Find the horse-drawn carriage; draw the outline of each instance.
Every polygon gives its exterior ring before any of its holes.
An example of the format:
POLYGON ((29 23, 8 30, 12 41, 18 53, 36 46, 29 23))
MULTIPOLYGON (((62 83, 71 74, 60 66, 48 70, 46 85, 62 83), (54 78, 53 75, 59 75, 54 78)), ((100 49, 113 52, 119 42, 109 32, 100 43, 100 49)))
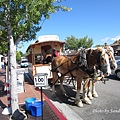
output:
MULTIPOLYGON (((111 69, 114 68, 115 70, 116 66, 116 65, 113 54, 108 50, 108 52, 103 48, 96 48, 92 49, 92 48, 85 50, 86 49, 81 49, 79 52, 72 56, 65 56, 61 55, 63 44, 64 46, 65 42, 60 42, 58 36, 54 35, 55 36, 40 36, 36 42, 28 47, 27 52, 29 53, 28 58, 29 63, 28 70, 32 78, 37 74, 42 73, 47 73, 48 75, 48 79, 51 79, 52 77, 52 94, 54 97, 55 93, 54 86, 57 81, 60 80, 60 88, 64 95, 65 91, 62 84, 65 76, 74 77, 77 82, 77 91, 75 101, 76 104, 81 107, 83 106, 82 102, 81 102, 79 94, 81 89, 81 82, 84 80, 82 79, 86 80, 84 85, 83 86, 83 98, 86 103, 91 104, 91 102, 89 98, 88 99, 89 94, 87 94, 87 87, 89 91, 88 93, 90 93, 90 88, 88 88, 90 84, 90 79, 92 78, 96 80, 97 75, 96 74, 94 71, 94 68, 96 68, 100 70, 104 73, 109 75, 111 73, 111 69), (51 62, 51 64, 44 62, 44 59, 49 56, 52 57, 52 49, 54 48, 58 51, 61 56, 55 57, 51 62)), ((97 94, 95 90, 95 82, 93 82, 92 87, 92 95, 93 95, 97 97, 97 94)))
POLYGON ((49 63, 52 58, 53 50, 53 49, 57 49, 55 50, 58 51, 60 55, 62 54, 62 50, 63 46, 65 43, 65 42, 59 40, 59 37, 56 35, 47 35, 43 36, 39 36, 38 40, 33 44, 29 45, 29 46, 26 51, 28 55, 28 59, 29 63, 28 68, 29 73, 32 79, 35 77, 33 76, 39 73, 45 73, 49 74, 47 76, 48 80, 52 78, 52 74, 50 70, 51 69, 51 65, 49 63), (47 61, 48 59, 49 57, 49 62, 47 61))

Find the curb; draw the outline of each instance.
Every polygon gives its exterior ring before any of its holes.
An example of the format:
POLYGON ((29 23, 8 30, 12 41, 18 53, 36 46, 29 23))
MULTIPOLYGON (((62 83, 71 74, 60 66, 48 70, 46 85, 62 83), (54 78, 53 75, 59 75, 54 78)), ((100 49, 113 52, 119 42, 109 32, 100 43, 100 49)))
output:
POLYGON ((54 112, 58 117, 60 120, 67 120, 63 115, 54 105, 43 92, 43 95, 46 101, 54 112))

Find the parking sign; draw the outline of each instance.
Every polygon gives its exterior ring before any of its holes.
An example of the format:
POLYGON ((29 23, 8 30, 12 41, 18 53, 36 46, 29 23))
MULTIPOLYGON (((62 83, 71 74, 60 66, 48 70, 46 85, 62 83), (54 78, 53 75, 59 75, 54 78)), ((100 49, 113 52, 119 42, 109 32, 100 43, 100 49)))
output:
POLYGON ((37 87, 43 87, 48 85, 47 73, 38 73, 40 74, 36 74, 34 77, 34 86, 37 87))

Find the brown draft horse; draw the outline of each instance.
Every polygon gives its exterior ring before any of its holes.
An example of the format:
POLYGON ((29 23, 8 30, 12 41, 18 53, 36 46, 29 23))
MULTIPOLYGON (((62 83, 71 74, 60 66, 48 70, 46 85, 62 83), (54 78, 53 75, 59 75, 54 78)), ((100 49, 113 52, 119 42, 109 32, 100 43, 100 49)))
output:
MULTIPOLYGON (((110 46, 104 46, 103 48, 105 49, 107 54, 108 54, 110 66, 111 69, 114 70, 118 67, 117 66, 114 56, 114 51, 112 47, 110 46)), ((97 91, 96 93, 95 86, 96 80, 93 80, 92 83, 92 90, 90 90, 90 83, 89 85, 88 92, 87 93, 89 98, 92 99, 93 99, 93 97, 97 98, 98 96, 97 91)), ((85 89, 85 91, 86 91, 86 90, 85 89)), ((86 94, 86 93, 85 92, 85 94, 86 94)))
MULTIPOLYGON (((53 59, 51 64, 53 77, 52 82, 52 96, 55 96, 55 84, 58 80, 59 78, 60 82, 60 88, 62 93, 65 94, 65 89, 64 91, 63 84, 64 76, 74 76, 77 82, 77 91, 75 100, 75 104, 80 107, 83 107, 82 101, 80 99, 79 92, 80 94, 81 87, 81 83, 83 79, 89 79, 94 76, 94 66, 98 67, 100 70, 107 74, 109 74, 111 71, 108 56, 105 51, 105 50, 100 48, 96 48, 94 49, 90 49, 86 50, 86 56, 84 55, 82 55, 81 51, 76 54, 76 55, 71 57, 71 58, 67 56, 60 56, 56 57, 53 59), (59 72, 60 74, 60 75, 58 74, 59 72)), ((85 90, 88 87, 86 83, 85 90)))

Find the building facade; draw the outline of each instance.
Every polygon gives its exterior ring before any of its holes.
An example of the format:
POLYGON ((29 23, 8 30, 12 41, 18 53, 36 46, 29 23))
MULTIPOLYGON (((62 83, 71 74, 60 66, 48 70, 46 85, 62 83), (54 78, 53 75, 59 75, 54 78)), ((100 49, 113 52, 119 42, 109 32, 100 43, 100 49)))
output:
POLYGON ((120 39, 118 40, 117 40, 112 44, 109 46, 113 47, 114 51, 114 53, 116 56, 120 56, 120 39))

